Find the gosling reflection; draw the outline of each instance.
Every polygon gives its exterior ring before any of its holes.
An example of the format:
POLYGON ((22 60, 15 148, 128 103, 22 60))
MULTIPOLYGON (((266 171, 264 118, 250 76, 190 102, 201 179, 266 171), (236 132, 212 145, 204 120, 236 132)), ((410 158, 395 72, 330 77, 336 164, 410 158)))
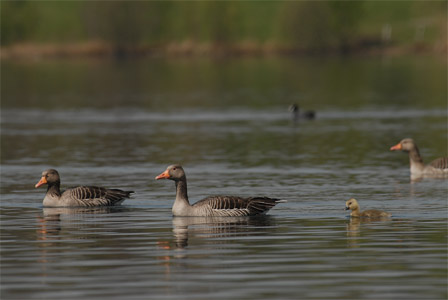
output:
POLYGON ((346 225, 347 237, 359 237, 360 235, 360 230, 361 222, 370 223, 371 220, 369 219, 355 218, 350 218, 348 223, 346 225))
POLYGON ((346 225, 346 236, 348 237, 347 242, 349 248, 355 248, 360 247, 360 242, 361 244, 362 239, 357 239, 361 237, 361 230, 363 225, 370 224, 378 224, 391 221, 391 218, 387 216, 381 216, 383 217, 361 218, 349 218, 349 219, 346 225))
POLYGON ((188 245, 190 236, 192 237, 204 239, 215 239, 214 242, 219 243, 226 243, 229 241, 226 239, 230 237, 255 235, 265 231, 265 227, 271 227, 273 222, 270 216, 253 216, 251 217, 173 217, 173 230, 175 245, 175 249, 185 249, 188 245))
POLYGON ((391 221, 391 217, 378 217, 374 218, 350 218, 348 223, 346 227, 347 231, 347 236, 359 236, 361 224, 369 224, 383 222, 391 221))

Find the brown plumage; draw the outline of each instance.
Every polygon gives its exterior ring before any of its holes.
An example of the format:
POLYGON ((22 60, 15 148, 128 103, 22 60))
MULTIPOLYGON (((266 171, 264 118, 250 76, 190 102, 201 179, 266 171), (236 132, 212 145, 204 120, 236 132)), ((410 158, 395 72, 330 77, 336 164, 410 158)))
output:
POLYGON ((355 217, 376 218, 384 218, 391 217, 391 214, 386 212, 372 209, 373 210, 366 210, 362 212, 361 213, 359 205, 356 199, 352 198, 348 200, 347 199, 345 210, 352 210, 351 214, 350 215, 351 217, 355 217))
POLYGON ((416 176, 428 176, 443 177, 448 176, 448 157, 443 157, 436 159, 427 165, 424 164, 421 156, 419 152, 418 148, 413 139, 407 138, 402 140, 397 144, 390 148, 391 151, 398 151, 400 150, 408 153, 410 162, 410 169, 411 175, 416 176))
POLYGON ((60 192, 60 177, 58 172, 53 169, 48 169, 42 173, 42 179, 36 184, 36 188, 46 184, 48 185, 47 192, 43 201, 43 206, 58 207, 83 207, 106 206, 112 206, 121 204, 125 199, 130 197, 130 195, 134 191, 125 191, 118 189, 107 189, 102 187, 90 186, 82 186, 70 188, 60 192))
POLYGON ((211 196, 201 200, 192 205, 189 203, 187 191, 186 175, 181 165, 171 165, 166 170, 166 171, 156 177, 156 179, 169 179, 175 181, 176 189, 176 199, 174 204, 172 210, 174 216, 248 216, 264 214, 277 204, 286 201, 267 197, 248 197, 226 196, 211 196))
POLYGON ((204 205, 209 207, 213 210, 220 210, 224 213, 228 212, 229 216, 237 214, 240 215, 254 215, 263 214, 270 209, 276 205, 281 200, 265 197, 250 197, 246 198, 234 196, 210 196, 199 201, 194 204, 193 203, 193 207, 200 207, 204 205))
POLYGON ((432 161, 429 165, 437 169, 448 169, 448 157, 442 157, 437 159, 436 159, 432 161))

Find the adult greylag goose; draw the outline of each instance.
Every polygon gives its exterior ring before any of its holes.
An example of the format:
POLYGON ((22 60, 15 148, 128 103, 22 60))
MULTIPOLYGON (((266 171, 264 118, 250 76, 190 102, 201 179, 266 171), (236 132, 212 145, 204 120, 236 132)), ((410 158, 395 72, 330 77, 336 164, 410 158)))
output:
POLYGON ((49 207, 82 207, 105 206, 112 206, 121 204, 125 199, 130 197, 130 195, 134 191, 125 191, 118 189, 107 189, 102 187, 90 186, 80 186, 67 189, 61 192, 60 187, 60 177, 58 172, 53 169, 48 169, 42 173, 42 176, 40 180, 35 186, 35 189, 43 185, 47 184, 47 191, 42 205, 49 207))
POLYGON ((391 217, 391 214, 386 212, 372 209, 373 210, 366 210, 362 212, 361 213, 359 205, 356 199, 352 198, 348 200, 347 199, 345 210, 353 210, 350 214, 351 217, 356 217, 377 218, 384 218, 391 217))
POLYGON ((410 161, 410 169, 411 175, 423 175, 444 176, 448 176, 448 157, 443 157, 436 159, 429 164, 425 165, 421 156, 419 152, 418 148, 413 139, 409 138, 405 138, 395 145, 390 148, 391 151, 396 151, 400 150, 404 152, 408 152, 409 157, 410 161))
POLYGON ((211 196, 201 200, 192 205, 188 202, 187 187, 186 175, 181 165, 171 165, 162 173, 155 178, 156 180, 163 179, 169 179, 175 181, 176 191, 176 198, 172 210, 173 216, 194 216, 198 217, 219 216, 246 216, 261 215, 265 214, 278 203, 286 202, 287 201, 265 197, 252 197, 222 196, 211 196))

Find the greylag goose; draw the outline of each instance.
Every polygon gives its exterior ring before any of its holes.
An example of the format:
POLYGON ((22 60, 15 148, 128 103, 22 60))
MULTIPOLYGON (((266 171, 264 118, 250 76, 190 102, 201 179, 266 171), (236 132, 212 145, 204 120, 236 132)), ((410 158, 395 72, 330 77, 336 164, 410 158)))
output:
POLYGON ((442 157, 437 159, 433 161, 429 164, 425 165, 421 156, 420 155, 418 148, 413 139, 409 138, 405 138, 395 145, 390 148, 391 151, 396 151, 400 150, 408 153, 410 161, 410 169, 411 175, 423 175, 444 176, 448 176, 448 157, 442 157))
POLYGON ((349 215, 352 217, 356 217, 377 218, 384 218, 391 217, 391 214, 383 211, 375 210, 366 210, 362 212, 361 213, 359 205, 356 199, 352 198, 348 200, 347 199, 345 210, 352 210, 351 214, 349 215))
POLYGON ((282 200, 265 197, 246 197, 248 198, 233 196, 211 196, 201 200, 192 205, 188 201, 186 175, 181 165, 171 165, 162 173, 155 178, 156 180, 163 179, 169 179, 175 181, 176 191, 176 198, 172 210, 173 216, 190 216, 201 217, 218 216, 229 217, 261 215, 266 213, 278 203, 287 202, 282 200))
POLYGON ((47 207, 82 207, 105 206, 112 206, 121 204, 125 199, 130 197, 130 195, 134 191, 125 191, 118 189, 108 189, 100 187, 90 186, 82 186, 70 188, 62 192, 60 190, 60 177, 58 172, 53 169, 48 169, 42 173, 42 176, 40 180, 34 187, 37 188, 46 184, 48 185, 46 194, 42 204, 47 207))
POLYGON ((311 120, 315 118, 315 112, 310 110, 311 111, 306 111, 301 114, 299 106, 295 103, 291 105, 290 105, 288 109, 292 114, 292 120, 295 122, 297 122, 302 118, 309 120, 311 120))

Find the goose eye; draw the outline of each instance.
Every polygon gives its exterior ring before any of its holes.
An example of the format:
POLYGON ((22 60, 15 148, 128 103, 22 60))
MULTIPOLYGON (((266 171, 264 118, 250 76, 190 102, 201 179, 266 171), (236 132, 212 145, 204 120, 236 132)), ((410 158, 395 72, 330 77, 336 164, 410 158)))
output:
POLYGON ((173 170, 176 170, 176 168, 173 168, 173 170))

